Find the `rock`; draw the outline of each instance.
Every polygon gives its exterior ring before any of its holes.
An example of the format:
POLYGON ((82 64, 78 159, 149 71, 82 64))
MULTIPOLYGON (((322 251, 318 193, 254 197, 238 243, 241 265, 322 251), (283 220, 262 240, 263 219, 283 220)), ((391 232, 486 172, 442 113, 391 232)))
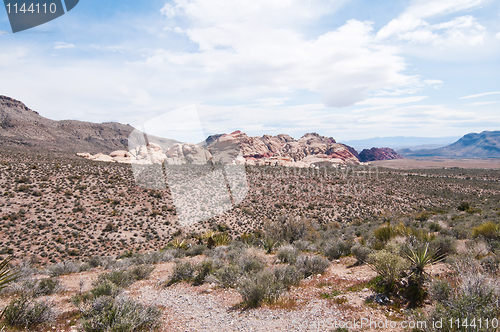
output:
POLYGON ((405 159, 391 148, 377 148, 373 147, 372 149, 368 150, 369 149, 364 149, 359 155, 359 160, 362 162, 367 162, 381 160, 382 160, 405 159))

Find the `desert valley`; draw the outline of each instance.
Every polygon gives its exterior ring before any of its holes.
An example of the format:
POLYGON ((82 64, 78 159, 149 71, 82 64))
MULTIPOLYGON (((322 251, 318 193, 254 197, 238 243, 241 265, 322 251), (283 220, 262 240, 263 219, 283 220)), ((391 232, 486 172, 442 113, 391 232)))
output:
POLYGON ((198 145, 154 136, 145 144, 131 138, 135 129, 127 124, 48 120, 13 98, 0 96, 0 259, 5 261, 0 278, 14 274, 13 279, 0 279, 0 307, 4 331, 378 331, 498 331, 500 289, 500 131, 471 134, 446 147, 423 150, 396 150, 383 146, 361 151, 313 132, 296 139, 286 135, 252 137, 240 131, 211 136, 198 145), (208 167, 211 172, 220 171, 227 183, 218 186, 190 180, 208 167), (219 212, 207 212, 215 199, 230 191, 219 212), (476 328, 453 326, 464 317, 476 318, 476 328), (159 170, 152 178, 147 167, 159 170), (196 200, 187 194, 195 191, 196 200))

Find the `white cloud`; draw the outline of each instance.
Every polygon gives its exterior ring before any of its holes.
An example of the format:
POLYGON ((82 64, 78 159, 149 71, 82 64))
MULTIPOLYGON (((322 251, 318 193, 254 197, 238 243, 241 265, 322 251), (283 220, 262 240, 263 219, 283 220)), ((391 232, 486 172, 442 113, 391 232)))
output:
POLYGON ((402 41, 406 41, 413 44, 430 44, 436 46, 472 46, 481 44, 486 36, 486 28, 477 22, 475 18, 469 15, 458 17, 444 23, 431 24, 424 20, 436 16, 441 16, 474 8, 479 6, 488 0, 417 0, 412 3, 398 18, 394 19, 378 31, 377 36, 378 40, 393 39, 402 41))
POLYGON ((429 97, 423 96, 412 96, 414 97, 396 98, 369 98, 361 102, 356 103, 356 105, 360 106, 364 105, 383 106, 392 106, 402 104, 418 102, 427 98, 429 97))
POLYGON ((496 35, 496 38, 499 39, 500 39, 500 33, 499 31, 496 35))
POLYGON ((499 103, 496 101, 491 101, 487 102, 478 102, 467 104, 470 106, 482 106, 494 104, 499 103))
POLYGON ((71 43, 57 42, 56 41, 54 48, 54 49, 58 50, 59 49, 68 49, 75 48, 75 45, 71 43))
POLYGON ((4 34, 8 34, 6 33, 8 32, 0 30, 0 35, 4 34))
POLYGON ((297 0, 275 1, 260 0, 244 2, 229 0, 207 1, 197 0, 189 1, 177 0, 162 9, 162 13, 171 19, 175 17, 191 22, 189 26, 175 31, 184 33, 190 41, 200 46, 198 52, 177 52, 161 49, 150 55, 142 65, 183 78, 179 82, 181 90, 202 92, 210 98, 221 96, 250 101, 268 94, 308 91, 319 94, 324 105, 335 107, 345 107, 365 99, 369 93, 381 90, 397 95, 420 90, 422 85, 417 77, 401 73, 407 68, 404 59, 398 55, 399 49, 376 41, 371 22, 350 20, 337 29, 309 39, 300 31, 301 25, 313 22, 326 12, 335 10, 336 6, 328 7, 332 3, 315 0, 306 2, 297 0), (189 79, 196 74, 197 79, 189 79))
POLYGON ((496 91, 498 92, 490 92, 477 94, 465 96, 463 97, 458 98, 460 99, 465 99, 476 98, 491 95, 500 94, 500 91, 496 91))

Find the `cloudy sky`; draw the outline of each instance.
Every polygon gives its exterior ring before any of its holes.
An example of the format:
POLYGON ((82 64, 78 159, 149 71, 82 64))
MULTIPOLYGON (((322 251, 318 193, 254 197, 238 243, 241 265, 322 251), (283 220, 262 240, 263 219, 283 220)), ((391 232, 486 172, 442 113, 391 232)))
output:
MULTIPOLYGON (((21 100, 44 116, 53 119, 75 119, 98 122, 117 121, 137 126, 171 110, 197 107, 198 115, 191 118, 200 122, 205 134, 229 132, 239 129, 253 135, 288 133, 296 138, 313 131, 342 140, 361 139, 379 136, 459 136, 471 132, 500 129, 500 2, 493 0, 241 0, 146 0, 80 0, 80 4, 67 14, 45 25, 23 32, 12 34, 5 10, 0 9, 0 93, 21 100)), ((185 128, 200 128, 186 123, 185 128)))

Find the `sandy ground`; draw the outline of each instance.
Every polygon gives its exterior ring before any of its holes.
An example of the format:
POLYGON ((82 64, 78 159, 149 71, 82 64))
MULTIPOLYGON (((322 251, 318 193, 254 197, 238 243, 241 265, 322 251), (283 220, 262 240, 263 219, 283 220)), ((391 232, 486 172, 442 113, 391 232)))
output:
POLYGON ((370 165, 377 166, 398 169, 428 169, 451 168, 455 167, 467 169, 500 169, 500 159, 464 159, 460 160, 436 158, 428 159, 420 158, 418 159, 408 159, 388 160, 371 162, 370 165))
MULTIPOLYGON (((396 310, 386 306, 365 302, 366 299, 375 294, 364 285, 377 274, 366 266, 352 266, 355 260, 352 256, 333 262, 324 274, 312 276, 301 282, 300 286, 292 288, 285 296, 283 301, 275 305, 265 305, 256 309, 241 309, 241 297, 235 289, 222 289, 209 284, 194 286, 187 283, 181 283, 165 288, 158 285, 168 279, 175 263, 157 264, 149 279, 137 282, 124 291, 125 295, 135 299, 147 305, 157 305, 163 309, 161 332, 265 331, 330 331, 343 326, 338 324, 369 322, 369 320, 386 325, 380 328, 359 325, 348 331, 404 331, 402 324, 407 321, 402 309, 396 310), (337 292, 328 299, 320 294, 332 294, 333 290, 337 292), (339 303, 338 298, 345 298, 344 303, 339 303)), ((59 277, 64 288, 63 292, 45 299, 55 303, 59 317, 55 323, 45 330, 56 332, 73 332, 77 330, 78 323, 77 310, 70 302, 71 296, 81 291, 89 290, 92 282, 102 270, 96 270, 59 277)), ((436 265, 429 272, 434 275, 446 272, 444 265, 436 265)), ((1 298, 0 303, 2 307, 8 302, 9 298, 1 298)))

